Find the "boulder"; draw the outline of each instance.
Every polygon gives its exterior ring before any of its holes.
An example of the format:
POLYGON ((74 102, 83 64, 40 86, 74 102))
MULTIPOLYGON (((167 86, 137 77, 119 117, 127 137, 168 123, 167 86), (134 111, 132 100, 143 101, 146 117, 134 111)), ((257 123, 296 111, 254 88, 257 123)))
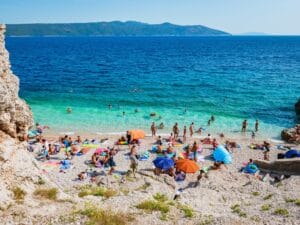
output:
POLYGON ((297 127, 300 127, 300 124, 299 124, 292 128, 289 128, 282 130, 281 135, 282 140, 287 141, 285 142, 291 143, 300 144, 300 135, 298 134, 297 133, 297 127))
POLYGON ((273 161, 255 160, 254 159, 254 163, 258 166, 261 171, 270 173, 271 172, 286 175, 300 175, 300 158, 293 158, 291 159, 282 159, 273 161))

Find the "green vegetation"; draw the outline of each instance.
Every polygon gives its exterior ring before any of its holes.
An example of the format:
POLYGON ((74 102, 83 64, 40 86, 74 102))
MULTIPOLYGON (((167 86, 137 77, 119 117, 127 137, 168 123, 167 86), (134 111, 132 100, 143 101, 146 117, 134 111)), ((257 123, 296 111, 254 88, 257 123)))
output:
POLYGON ((26 192, 19 187, 14 187, 12 191, 14 195, 14 199, 18 201, 23 201, 26 195, 26 192))
POLYGON ((180 205, 180 210, 182 210, 184 214, 184 217, 189 218, 193 217, 194 215, 194 210, 190 207, 186 205, 180 205))
POLYGON ((159 211, 162 213, 168 213, 170 209, 169 210, 169 205, 166 204, 166 203, 153 200, 146 200, 135 206, 139 209, 142 209, 148 211, 148 212, 159 211))
POLYGON ((44 185, 46 182, 41 178, 39 178, 37 184, 40 185, 44 185))
POLYGON ((261 194, 258 192, 252 192, 252 195, 255 196, 259 196, 261 194))
POLYGON ((202 215, 200 220, 199 225, 213 225, 214 223, 214 219, 212 215, 202 215))
POLYGON ((286 203, 294 203, 298 206, 300 206, 300 199, 295 199, 287 198, 285 199, 286 203))
POLYGON ((155 193, 157 194, 153 195, 153 198, 158 201, 160 202, 164 202, 168 200, 168 198, 165 194, 155 193))
POLYGON ((93 187, 89 185, 85 186, 83 186, 78 194, 79 197, 84 197, 88 195, 99 196, 106 198, 109 198, 115 196, 117 193, 118 192, 112 189, 108 189, 101 187, 93 187))
POLYGON ((268 200, 272 198, 273 194, 269 194, 267 195, 262 199, 264 200, 268 200))
POLYGON ((150 185, 151 187, 150 183, 144 183, 143 185, 135 189, 137 191, 141 191, 146 190, 150 185))
POLYGON ((234 204, 236 205, 231 206, 232 212, 237 214, 241 217, 247 217, 247 214, 240 209, 240 205, 238 204, 234 204))
POLYGON ((267 205, 262 205, 261 207, 261 211, 266 211, 270 210, 271 206, 270 204, 265 204, 267 205))
POLYGON ((125 225, 134 220, 133 216, 132 215, 120 212, 116 212, 111 210, 104 210, 93 205, 89 204, 87 204, 84 209, 77 212, 78 213, 83 216, 85 216, 88 218, 87 225, 125 225))
POLYGON ((257 215, 253 215, 255 216, 250 217, 251 220, 257 222, 257 223, 261 221, 261 218, 257 215))
POLYGON ((285 201, 287 203, 293 203, 297 200, 296 199, 286 198, 285 201))
POLYGON ((36 196, 51 200, 57 200, 57 196, 58 190, 55 188, 45 189, 47 188, 39 188, 35 190, 33 194, 36 196))
POLYGON ((44 36, 48 35, 63 36, 197 36, 210 35, 208 36, 217 35, 229 35, 228 33, 218 30, 213 29, 203 26, 199 25, 187 26, 182 26, 169 23, 155 24, 150 24, 132 21, 124 22, 116 21, 111 22, 105 22, 83 23, 71 23, 49 24, 7 24, 7 36, 44 36))
POLYGON ((289 215, 289 213, 287 209, 286 209, 279 208, 275 210, 274 213, 274 214, 278 215, 287 216, 289 215))

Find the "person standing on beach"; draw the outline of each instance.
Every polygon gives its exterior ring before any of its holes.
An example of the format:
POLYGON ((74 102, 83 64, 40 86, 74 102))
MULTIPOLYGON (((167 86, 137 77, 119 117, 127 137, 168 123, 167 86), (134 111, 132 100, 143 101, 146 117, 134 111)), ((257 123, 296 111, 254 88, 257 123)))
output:
POLYGON ((242 132, 246 132, 247 126, 247 120, 244 120, 242 124, 242 132))
POLYGON ((186 136, 187 130, 186 126, 184 126, 183 133, 183 141, 185 144, 186 140, 186 136))
POLYGON ((207 125, 210 126, 211 122, 211 118, 210 120, 209 118, 208 123, 207 125))
POLYGON ((190 137, 192 137, 194 132, 194 122, 192 122, 189 128, 190 133, 190 137))
POLYGON ((175 125, 173 127, 174 138, 176 141, 177 137, 178 139, 179 133, 178 123, 175 123, 175 125))
POLYGON ((258 132, 259 122, 260 121, 256 120, 255 127, 255 132, 258 132))
POLYGON ((154 122, 152 122, 151 129, 152 137, 155 137, 156 135, 156 127, 154 122))
POLYGON ((135 145, 133 145, 130 151, 129 160, 130 158, 131 163, 130 167, 132 170, 134 176, 134 178, 137 170, 138 164, 138 159, 137 150, 135 145))

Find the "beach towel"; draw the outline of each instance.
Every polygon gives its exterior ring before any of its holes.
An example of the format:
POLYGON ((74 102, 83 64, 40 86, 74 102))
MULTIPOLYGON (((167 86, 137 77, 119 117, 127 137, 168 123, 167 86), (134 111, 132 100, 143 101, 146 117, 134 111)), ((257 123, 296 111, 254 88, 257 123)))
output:
POLYGON ((300 151, 299 151, 292 149, 288 151, 285 153, 285 158, 293 158, 300 157, 300 151))
POLYGON ((94 149, 98 148, 100 146, 97 144, 83 144, 82 147, 84 147, 94 149))
POLYGON ((245 167, 243 171, 246 173, 253 174, 254 174, 259 170, 256 164, 250 163, 252 164, 249 164, 245 167))
POLYGON ((59 167, 60 163, 59 161, 47 161, 43 163, 42 163, 41 167, 42 171, 46 171, 45 172, 55 169, 59 167))
POLYGON ((146 151, 141 154, 140 155, 139 160, 142 161, 147 161, 149 158, 149 153, 150 152, 146 151))
POLYGON ((71 163, 70 160, 63 160, 59 163, 61 164, 60 169, 63 170, 69 169, 71 167, 71 163))

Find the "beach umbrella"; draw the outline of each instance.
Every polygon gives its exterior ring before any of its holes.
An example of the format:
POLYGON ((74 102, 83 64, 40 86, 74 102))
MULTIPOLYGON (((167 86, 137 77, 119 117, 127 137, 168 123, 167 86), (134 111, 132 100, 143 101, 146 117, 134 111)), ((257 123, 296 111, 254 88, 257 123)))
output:
POLYGON ((138 140, 139 139, 143 139, 145 137, 145 133, 144 131, 139 129, 134 129, 136 130, 131 130, 130 132, 132 139, 138 140))
POLYGON ((160 157, 156 158, 153 162, 153 163, 155 166, 157 168, 165 170, 172 168, 174 165, 174 161, 171 159, 167 157, 160 157))
POLYGON ((187 159, 180 159, 176 161, 176 168, 186 173, 193 173, 197 172, 200 168, 198 164, 195 161, 187 159))

